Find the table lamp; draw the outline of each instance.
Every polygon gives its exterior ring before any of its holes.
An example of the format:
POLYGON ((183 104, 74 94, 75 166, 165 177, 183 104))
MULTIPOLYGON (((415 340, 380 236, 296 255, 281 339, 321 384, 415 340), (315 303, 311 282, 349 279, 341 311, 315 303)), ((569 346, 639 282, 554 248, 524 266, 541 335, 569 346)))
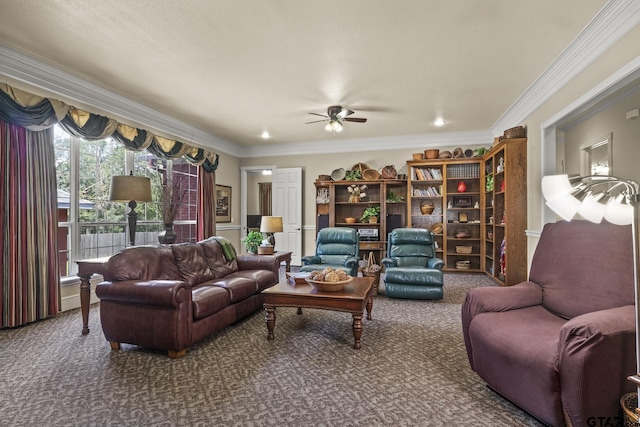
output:
POLYGON ((135 246, 135 235, 138 215, 135 211, 138 202, 151 202, 152 198, 150 178, 146 177, 134 176, 132 171, 129 175, 118 175, 112 177, 109 200, 117 202, 127 202, 130 209, 127 215, 128 219, 129 235, 130 246, 135 246))
MULTIPOLYGON (((634 181, 608 176, 584 176, 552 175, 543 177, 542 182, 542 191, 547 205, 557 214, 568 222, 577 214, 592 222, 599 223, 603 218, 612 224, 625 225, 631 224, 633 237, 633 256, 634 264, 633 272, 635 288, 636 328, 636 374, 626 378, 636 385, 638 395, 640 395, 640 335, 639 331, 640 311, 640 287, 638 269, 640 262, 638 251, 639 247, 638 224, 639 215, 638 208, 640 201, 640 186, 634 181)), ((635 412, 640 414, 640 409, 636 407, 635 412)))
POLYGON ((282 217, 278 216, 262 216, 260 228, 260 232, 267 234, 267 238, 263 241, 263 245, 266 242, 270 245, 275 247, 275 238, 274 233, 283 231, 283 224, 282 217))

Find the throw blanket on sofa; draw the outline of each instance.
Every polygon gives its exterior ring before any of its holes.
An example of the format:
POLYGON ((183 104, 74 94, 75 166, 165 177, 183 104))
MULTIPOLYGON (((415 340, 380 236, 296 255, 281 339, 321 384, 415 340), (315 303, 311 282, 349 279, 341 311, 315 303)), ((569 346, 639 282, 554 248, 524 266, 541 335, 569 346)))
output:
POLYGON ((214 237, 214 239, 219 243, 222 248, 225 257, 227 261, 231 261, 235 259, 236 257, 236 252, 234 247, 229 240, 223 237, 217 236, 214 237))

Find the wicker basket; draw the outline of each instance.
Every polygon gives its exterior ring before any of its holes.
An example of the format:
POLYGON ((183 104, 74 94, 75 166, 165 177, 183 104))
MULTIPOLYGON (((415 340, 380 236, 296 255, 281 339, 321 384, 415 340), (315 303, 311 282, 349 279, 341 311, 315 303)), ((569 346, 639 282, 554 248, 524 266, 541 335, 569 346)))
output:
POLYGON ((456 269, 461 270, 470 270, 471 266, 471 262, 467 260, 456 261, 456 269))
POLYGON ((424 157, 423 153, 414 153, 412 154, 413 160, 418 161, 423 159, 424 157))
POLYGON ((626 393, 620 400, 620 404, 622 408, 624 417, 624 427, 638 427, 638 415, 633 411, 637 406, 638 401, 637 397, 637 393, 626 393))
POLYGON ((471 254, 472 252, 472 246, 456 246, 456 253, 459 254, 471 254))

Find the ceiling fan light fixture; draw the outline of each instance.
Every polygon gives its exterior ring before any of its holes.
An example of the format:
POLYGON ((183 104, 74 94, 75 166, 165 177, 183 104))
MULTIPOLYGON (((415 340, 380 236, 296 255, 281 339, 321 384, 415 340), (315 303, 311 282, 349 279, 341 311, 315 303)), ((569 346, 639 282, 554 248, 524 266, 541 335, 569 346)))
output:
POLYGON ((269 132, 265 130, 265 131, 262 132, 261 137, 264 139, 269 139, 270 137, 270 136, 269 132))
POLYGON ((341 132, 343 128, 343 124, 338 120, 330 120, 328 124, 327 124, 325 128, 327 131, 334 132, 341 132))
POLYGON ((435 122, 434 120, 434 125, 437 126, 443 126, 446 122, 443 118, 439 117, 440 118, 436 118, 435 122))

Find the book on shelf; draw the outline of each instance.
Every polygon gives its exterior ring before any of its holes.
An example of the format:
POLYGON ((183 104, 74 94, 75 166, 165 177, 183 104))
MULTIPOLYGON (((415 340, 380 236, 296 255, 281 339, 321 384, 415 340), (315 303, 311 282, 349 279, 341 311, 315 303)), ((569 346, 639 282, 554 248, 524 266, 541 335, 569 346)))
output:
POLYGON ((442 190, 442 186, 433 187, 435 186, 431 186, 424 188, 412 188, 412 192, 411 194, 415 197, 441 197, 442 190))
POLYGON ((414 176, 416 180, 426 181, 431 180, 442 180, 442 174, 441 170, 433 168, 420 168, 414 167, 414 176))

